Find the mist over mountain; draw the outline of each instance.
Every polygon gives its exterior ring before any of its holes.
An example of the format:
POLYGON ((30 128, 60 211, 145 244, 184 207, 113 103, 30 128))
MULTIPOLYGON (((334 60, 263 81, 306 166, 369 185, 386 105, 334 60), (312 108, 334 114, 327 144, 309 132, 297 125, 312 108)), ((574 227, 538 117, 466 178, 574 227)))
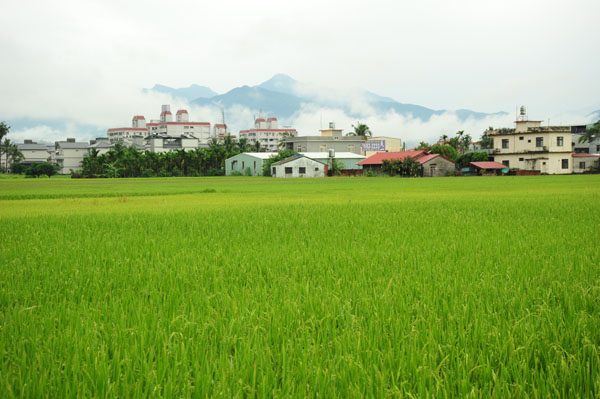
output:
MULTIPOLYGON (((244 86, 235 88, 224 94, 211 96, 203 95, 191 100, 191 104, 201 106, 215 106, 227 109, 236 106, 246 107, 255 112, 261 110, 267 114, 283 118, 290 118, 301 113, 305 107, 312 109, 322 108, 329 109, 339 109, 351 117, 356 118, 363 118, 375 114, 385 114, 394 113, 427 121, 433 116, 444 114, 448 110, 435 110, 419 105, 399 102, 391 98, 382 96, 360 88, 348 89, 327 88, 299 82, 284 74, 277 74, 268 80, 255 86, 244 86)), ((469 118, 479 119, 489 116, 504 116, 506 112, 486 113, 463 109, 454 111, 460 120, 465 120, 469 118)), ((162 85, 156 90, 157 85, 151 90, 157 92, 165 92, 162 85)), ((173 94, 185 89, 171 89, 173 94)), ((190 91, 185 94, 190 95, 190 91)))
POLYGON ((181 98, 190 101, 200 98, 209 98, 219 95, 209 88, 204 86, 193 84, 188 87, 175 89, 170 87, 158 84, 155 84, 154 88, 148 89, 142 89, 146 92, 150 91, 158 93, 163 93, 168 94, 175 98, 181 98))

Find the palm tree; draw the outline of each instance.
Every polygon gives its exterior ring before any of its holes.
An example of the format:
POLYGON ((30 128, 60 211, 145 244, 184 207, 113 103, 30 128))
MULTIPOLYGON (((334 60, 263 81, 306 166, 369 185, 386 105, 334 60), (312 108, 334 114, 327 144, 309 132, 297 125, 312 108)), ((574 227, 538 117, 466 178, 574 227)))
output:
POLYGON ((359 122, 357 122, 357 126, 353 125, 354 131, 348 133, 348 136, 357 136, 362 137, 366 141, 367 137, 371 137, 372 133, 367 125, 359 122))
POLYGON ((587 128, 585 133, 584 133, 579 137, 578 142, 581 143, 587 142, 590 143, 596 139, 600 137, 600 120, 599 120, 591 126, 592 127, 587 128))
MULTIPOLYGON (((6 171, 8 171, 9 163, 9 153, 11 149, 11 147, 15 145, 14 144, 10 139, 6 138, 5 138, 3 142, 1 143, 0 147, 2 151, 5 155, 5 163, 4 165, 6 169, 6 171)), ((2 160, 0 156, 0 164, 2 160)))

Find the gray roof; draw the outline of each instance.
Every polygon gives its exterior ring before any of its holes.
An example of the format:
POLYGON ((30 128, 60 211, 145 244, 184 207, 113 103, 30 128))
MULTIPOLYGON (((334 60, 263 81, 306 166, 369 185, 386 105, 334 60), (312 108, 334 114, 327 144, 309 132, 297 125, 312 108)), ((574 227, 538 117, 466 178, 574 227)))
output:
POLYGON ((305 156, 303 155, 295 155, 282 160, 271 164, 271 166, 279 166, 296 160, 302 158, 306 158, 317 163, 322 164, 324 164, 321 162, 305 156))
POLYGON ((48 151, 48 149, 46 145, 42 144, 17 144, 17 146, 19 149, 20 150, 43 150, 48 151))
POLYGON ((85 142, 67 142, 64 141, 60 142, 56 142, 58 148, 59 146, 63 149, 85 149, 89 148, 89 144, 85 142))
POLYGON ((89 145, 89 148, 112 148, 112 144, 109 143, 105 141, 101 141, 93 144, 89 145))

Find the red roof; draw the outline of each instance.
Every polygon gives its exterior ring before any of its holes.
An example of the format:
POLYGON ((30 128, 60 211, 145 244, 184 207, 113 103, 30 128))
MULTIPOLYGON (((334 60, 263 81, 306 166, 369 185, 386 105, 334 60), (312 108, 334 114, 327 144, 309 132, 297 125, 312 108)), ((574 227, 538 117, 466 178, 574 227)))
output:
POLYGON ((273 117, 271 117, 266 120, 268 121, 277 121, 277 118, 273 117))
POLYGON ((582 153, 573 153, 572 156, 575 157, 600 157, 600 155, 596 154, 582 153))
POLYGON ((183 113, 187 114, 188 112, 187 110, 181 109, 183 110, 179 110, 178 109, 177 114, 183 114, 183 113))
POLYGON ((403 161, 407 157, 411 157, 415 159, 427 154, 424 150, 411 150, 410 151, 398 152, 380 152, 373 155, 357 163, 359 165, 381 165, 383 162, 383 160, 398 160, 403 161))
POLYGON ((145 117, 141 115, 137 115, 133 117, 133 120, 145 120, 145 117))
POLYGON ((161 112, 161 115, 167 115, 165 114, 171 115, 171 112, 169 111, 165 111, 161 112))
POLYGON ((265 119, 261 118, 259 118, 254 121, 256 122, 265 122, 265 119))
POLYGON ((429 161, 438 157, 442 157, 441 156, 440 154, 426 154, 428 155, 424 155, 418 158, 417 159, 418 162, 422 164, 424 164, 429 161))
POLYGON ((218 128, 226 128, 226 124, 215 124, 214 126, 218 128))
POLYGON ((483 169, 501 169, 506 168, 508 167, 504 165, 496 162, 490 161, 487 161, 483 162, 470 162, 470 165, 472 165, 478 168, 483 169))

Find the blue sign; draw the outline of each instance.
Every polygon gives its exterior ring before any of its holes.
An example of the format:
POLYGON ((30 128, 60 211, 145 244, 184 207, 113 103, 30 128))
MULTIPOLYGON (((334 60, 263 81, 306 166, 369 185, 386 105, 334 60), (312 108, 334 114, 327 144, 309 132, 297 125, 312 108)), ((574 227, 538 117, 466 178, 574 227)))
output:
POLYGON ((386 149, 385 140, 368 140, 370 141, 363 142, 362 145, 362 150, 365 151, 377 151, 382 152, 386 151, 386 149))

